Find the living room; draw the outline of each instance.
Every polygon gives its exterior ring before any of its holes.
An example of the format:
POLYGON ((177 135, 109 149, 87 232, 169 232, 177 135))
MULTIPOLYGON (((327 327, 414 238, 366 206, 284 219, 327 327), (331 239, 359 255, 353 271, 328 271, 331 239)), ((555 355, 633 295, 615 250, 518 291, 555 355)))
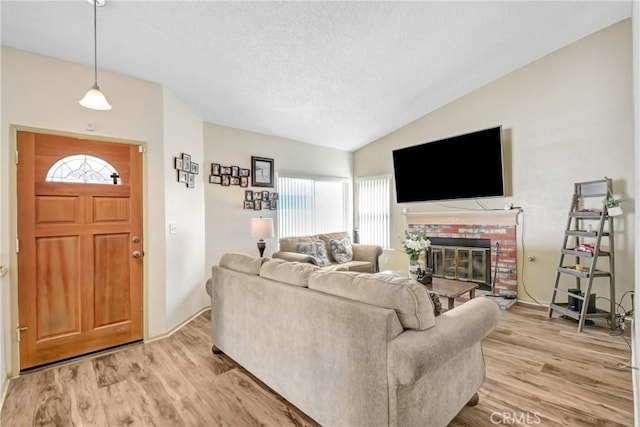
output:
MULTIPOLYGON (((210 185, 207 172, 201 173, 193 190, 176 181, 173 158, 187 152, 206 171, 211 162, 249 168, 251 156, 274 158, 276 174, 284 171, 354 180, 358 178, 393 173, 391 150, 499 125, 505 130, 505 146, 511 192, 507 197, 482 200, 487 209, 500 209, 510 203, 522 209, 517 227, 518 301, 524 304, 549 304, 573 183, 611 177, 615 194, 622 194, 625 215, 616 220, 616 295, 638 289, 636 278, 638 268, 636 202, 638 190, 636 150, 638 143, 638 66, 638 6, 634 3, 633 17, 609 26, 468 93, 461 81, 459 98, 352 152, 309 144, 204 121, 168 88, 154 82, 100 70, 100 82, 115 107, 106 115, 78 107, 76 97, 85 90, 88 67, 2 45, 2 150, 0 172, 2 179, 2 265, 10 267, 0 295, 0 314, 3 324, 0 346, 0 377, 5 391, 9 379, 20 372, 14 329, 17 322, 17 259, 14 248, 16 215, 16 175, 13 160, 17 129, 142 144, 145 148, 144 159, 145 264, 144 341, 166 337, 211 304, 203 285, 211 275, 211 269, 227 251, 257 254, 255 239, 249 235, 249 222, 257 213, 242 209, 243 188, 210 185), (95 123, 95 131, 87 131, 87 123, 95 123), (175 225, 175 234, 169 232, 169 224, 175 225)), ((406 269, 407 259, 399 245, 408 223, 406 213, 484 210, 474 200, 401 204, 391 201, 391 248, 386 248, 380 259, 381 269, 406 269)), ((277 249, 279 237, 267 238, 267 258, 277 249)), ((425 162, 425 183, 444 178, 429 176, 429 164, 425 162)), ((260 211, 261 215, 276 218, 277 211, 260 211)), ((638 332, 632 347, 638 356, 638 332)), ((354 205, 350 217, 356 217, 358 206, 354 205)), ((349 230, 358 225, 351 219, 349 230)))

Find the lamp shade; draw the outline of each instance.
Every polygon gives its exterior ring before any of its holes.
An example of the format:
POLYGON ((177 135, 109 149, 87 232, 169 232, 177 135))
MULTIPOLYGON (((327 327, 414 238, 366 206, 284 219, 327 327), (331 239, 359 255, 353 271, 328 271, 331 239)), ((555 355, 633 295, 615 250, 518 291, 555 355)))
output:
POLYGON ((80 105, 84 106, 84 107, 96 110, 109 110, 112 108, 100 90, 96 83, 91 88, 85 95, 83 99, 79 101, 80 105))
POLYGON ((251 237, 261 239, 274 237, 274 231, 273 222, 272 218, 251 218, 251 237))

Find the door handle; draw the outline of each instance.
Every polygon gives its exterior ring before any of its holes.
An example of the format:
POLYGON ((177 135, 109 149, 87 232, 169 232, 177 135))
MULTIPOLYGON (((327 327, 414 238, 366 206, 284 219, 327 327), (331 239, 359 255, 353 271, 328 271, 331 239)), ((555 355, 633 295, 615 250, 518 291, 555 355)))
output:
POLYGON ((140 251, 133 251, 132 256, 133 258, 137 258, 136 259, 141 257, 142 255, 140 251))

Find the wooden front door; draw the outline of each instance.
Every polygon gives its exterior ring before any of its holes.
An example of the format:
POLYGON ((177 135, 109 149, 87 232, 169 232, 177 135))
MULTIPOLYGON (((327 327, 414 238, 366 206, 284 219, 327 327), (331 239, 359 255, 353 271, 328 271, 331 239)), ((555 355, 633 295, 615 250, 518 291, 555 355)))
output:
POLYGON ((18 132, 17 190, 18 194, 18 282, 20 370, 142 339, 142 280, 143 276, 141 167, 143 159, 138 146, 27 132, 18 132))

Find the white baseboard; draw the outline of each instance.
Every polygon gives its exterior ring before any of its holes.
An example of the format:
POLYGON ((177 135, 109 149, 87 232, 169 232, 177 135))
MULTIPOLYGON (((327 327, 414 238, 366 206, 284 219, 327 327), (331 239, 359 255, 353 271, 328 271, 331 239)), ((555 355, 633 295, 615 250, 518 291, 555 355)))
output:
POLYGON ((201 315, 203 313, 211 309, 211 305, 203 308, 173 328, 169 331, 163 334, 158 335, 144 339, 144 343, 148 343, 170 337, 172 335, 194 319, 201 315))

